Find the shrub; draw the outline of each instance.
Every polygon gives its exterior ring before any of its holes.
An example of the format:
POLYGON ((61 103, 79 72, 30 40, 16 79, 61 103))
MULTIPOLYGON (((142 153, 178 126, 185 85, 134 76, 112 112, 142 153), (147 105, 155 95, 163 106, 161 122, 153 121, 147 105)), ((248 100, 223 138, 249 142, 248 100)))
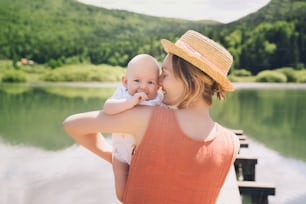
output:
POLYGON ((27 74, 41 74, 46 73, 49 69, 50 71, 50 68, 44 65, 36 64, 35 65, 27 66, 22 66, 20 70, 27 74))
POLYGON ((52 59, 47 62, 49 63, 47 63, 50 68, 54 69, 63 65, 62 61, 60 60, 59 60, 52 59))
POLYGON ((0 71, 3 70, 14 68, 13 66, 13 62, 10 60, 0 60, 0 71))
POLYGON ((287 78, 287 82, 297 82, 298 80, 296 72, 293 68, 289 67, 285 67, 281 68, 274 70, 284 74, 287 78))
POLYGON ((297 63, 296 68, 297 70, 301 70, 305 69, 305 65, 302 63, 297 63))
POLYGON ((42 76, 42 79, 46 81, 88 81, 88 73, 85 69, 83 70, 73 69, 59 68, 48 72, 42 76))
POLYGON ((7 71, 3 74, 2 78, 2 82, 18 83, 22 83, 27 81, 26 75, 21 71, 18 71, 16 70, 11 69, 7 71))
POLYGON ((231 74, 232 75, 241 77, 245 77, 252 76, 252 73, 249 71, 245 69, 236 69, 238 70, 233 70, 231 74))
POLYGON ((67 65, 63 67, 52 70, 42 76, 42 80, 47 81, 67 81, 90 82, 95 81, 100 82, 114 82, 119 81, 121 77, 124 73, 126 69, 105 65, 101 65, 97 66, 93 65, 86 65, 82 64, 84 65, 67 65))
POLYGON ((306 83, 306 71, 299 71, 297 75, 298 76, 297 79, 298 77, 297 82, 302 83, 306 83))
POLYGON ((257 74, 256 78, 256 82, 278 82, 283 83, 287 82, 287 78, 285 74, 275 71, 267 70, 266 70, 264 71, 263 71, 257 74))
POLYGON ((239 82, 239 81, 238 77, 232 74, 230 74, 229 76, 228 74, 228 79, 232 82, 239 82))

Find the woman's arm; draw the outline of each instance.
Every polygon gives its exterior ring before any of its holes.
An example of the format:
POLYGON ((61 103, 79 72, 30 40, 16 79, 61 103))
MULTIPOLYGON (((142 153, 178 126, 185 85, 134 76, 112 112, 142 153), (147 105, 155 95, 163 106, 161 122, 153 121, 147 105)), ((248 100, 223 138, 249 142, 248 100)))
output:
POLYGON ((135 136, 136 142, 140 140, 146 130, 149 119, 152 109, 152 107, 144 106, 139 106, 119 114, 113 115, 108 115, 101 111, 95 111, 77 114, 67 117, 63 123, 63 127, 66 132, 78 143, 109 162, 112 160, 111 150, 110 146, 100 132, 110 133, 114 132, 118 132, 127 133, 135 136))
POLYGON ((90 134, 84 135, 84 137, 74 135, 70 135, 75 139, 75 141, 83 146, 103 159, 110 163, 112 163, 112 148, 106 140, 102 134, 98 133, 94 133, 90 134))

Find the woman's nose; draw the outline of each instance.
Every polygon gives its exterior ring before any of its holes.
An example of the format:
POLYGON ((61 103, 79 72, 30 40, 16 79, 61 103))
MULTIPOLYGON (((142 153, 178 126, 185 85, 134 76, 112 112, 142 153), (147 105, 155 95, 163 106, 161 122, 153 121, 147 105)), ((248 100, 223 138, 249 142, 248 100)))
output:
POLYGON ((158 83, 161 87, 162 86, 163 78, 160 76, 158 79, 158 83))

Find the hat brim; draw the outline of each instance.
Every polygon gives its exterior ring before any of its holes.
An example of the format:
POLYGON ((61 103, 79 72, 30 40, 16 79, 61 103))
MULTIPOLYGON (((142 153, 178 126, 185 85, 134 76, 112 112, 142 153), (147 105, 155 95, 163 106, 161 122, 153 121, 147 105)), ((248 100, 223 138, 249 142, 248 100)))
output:
POLYGON ((167 40, 162 38, 161 43, 165 51, 168 53, 176 55, 182 58, 197 67, 208 75, 213 79, 219 84, 220 84, 224 91, 233 91, 234 89, 233 85, 232 84, 224 74, 217 68, 211 67, 214 65, 210 65, 204 62, 196 56, 189 52, 179 47, 170 41, 167 40))

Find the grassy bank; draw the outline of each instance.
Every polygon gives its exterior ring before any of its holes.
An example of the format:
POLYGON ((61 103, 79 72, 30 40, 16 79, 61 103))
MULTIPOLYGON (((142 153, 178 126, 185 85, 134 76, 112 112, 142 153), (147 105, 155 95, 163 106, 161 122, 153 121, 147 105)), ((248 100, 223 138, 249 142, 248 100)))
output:
MULTIPOLYGON (((70 64, 54 69, 44 65, 35 64, 31 65, 24 65, 20 64, 14 67, 12 62, 8 60, 0 60, 0 82, 22 83, 51 82, 118 82, 125 73, 125 68, 121 67, 116 67, 108 65, 78 64, 70 64)), ((242 69, 235 69, 230 73, 229 78, 232 82, 261 82, 284 83, 306 83, 306 70, 296 70, 290 67, 286 67, 273 70, 265 70, 253 76, 249 71, 242 69)))
POLYGON ((65 65, 56 69, 52 69, 44 65, 32 64, 34 65, 22 65, 20 64, 16 67, 13 66, 11 61, 5 60, 0 60, 0 82, 22 83, 26 82, 30 83, 34 82, 116 82, 121 80, 121 76, 125 74, 125 69, 121 67, 116 66, 104 65, 82 64, 73 64, 65 65))

